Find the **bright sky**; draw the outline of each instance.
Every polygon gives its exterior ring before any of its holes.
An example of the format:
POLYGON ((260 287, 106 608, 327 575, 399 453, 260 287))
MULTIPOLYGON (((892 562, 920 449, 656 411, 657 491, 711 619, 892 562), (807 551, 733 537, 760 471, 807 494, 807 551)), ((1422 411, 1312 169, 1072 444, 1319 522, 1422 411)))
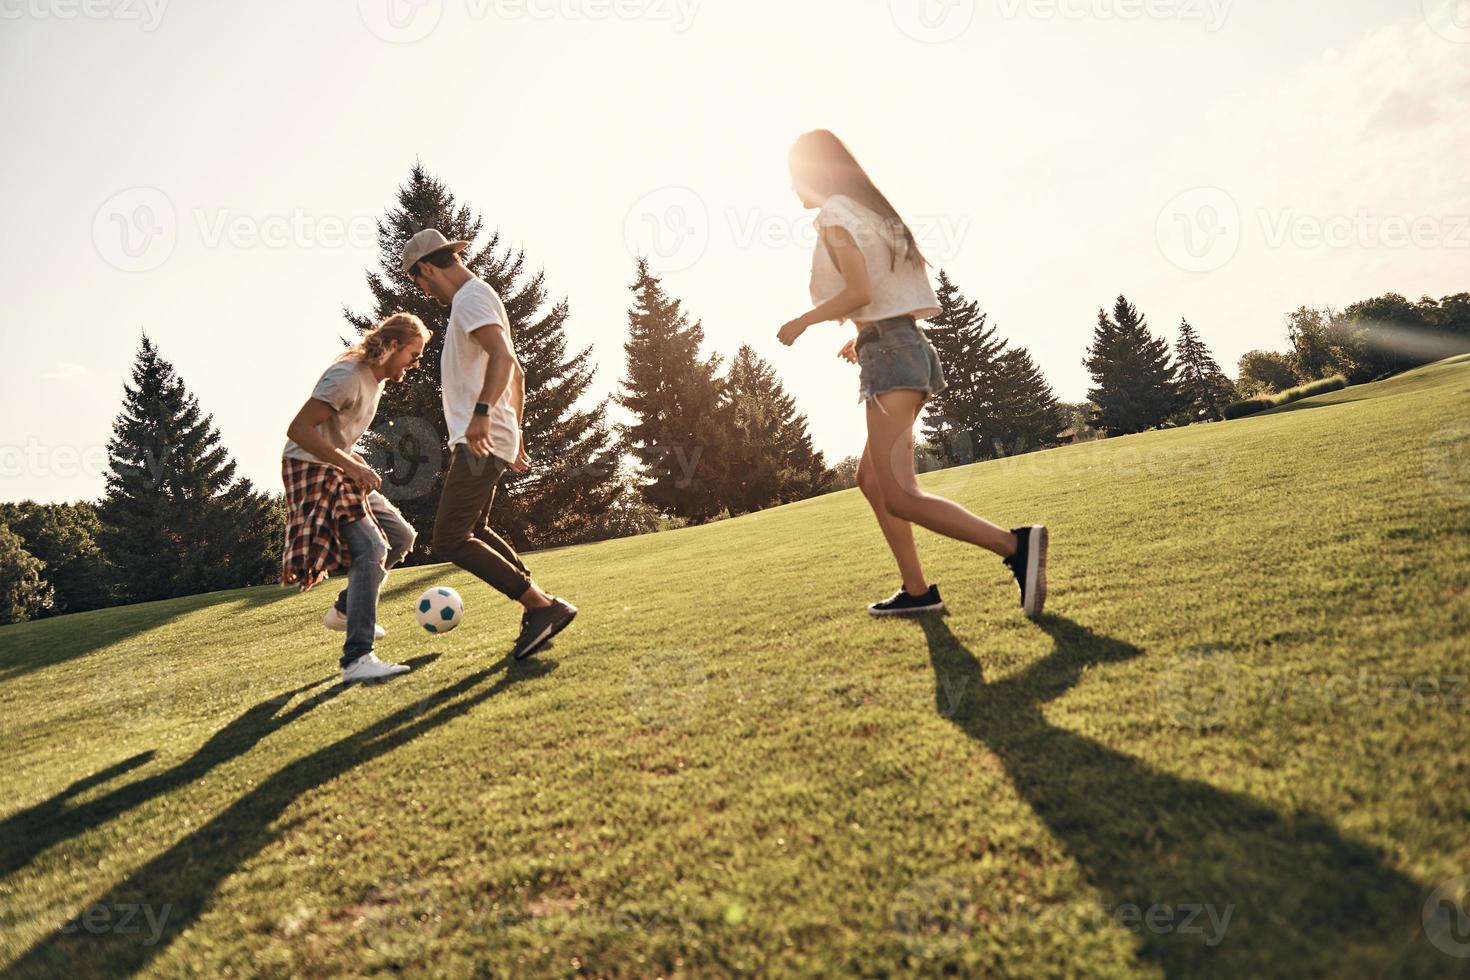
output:
POLYGON ((1331 4, 1246 0, 348 0, 226 4, 193 0, 0 0, 0 204, 0 304, 6 350, 0 388, 0 499, 67 500, 101 495, 107 442, 141 330, 149 332, 214 418, 244 474, 275 490, 286 424, 348 331, 339 310, 368 308, 363 272, 378 261, 372 227, 417 157, 547 274, 551 293, 571 300, 571 342, 596 345, 599 394, 617 387, 636 252, 645 251, 726 357, 747 341, 775 365, 833 461, 862 447, 855 370, 834 358, 847 328, 816 327, 791 351, 775 342, 777 328, 806 309, 811 220, 790 192, 785 150, 801 131, 823 125, 842 136, 915 229, 928 253, 1014 342, 1028 346, 1063 400, 1082 400, 1089 384, 1081 363, 1099 309, 1123 291, 1171 341, 1183 316, 1198 328, 1229 372, 1247 349, 1285 347, 1282 314, 1301 305, 1340 305, 1388 291, 1439 296, 1470 289, 1470 0, 1340 0, 1331 4))

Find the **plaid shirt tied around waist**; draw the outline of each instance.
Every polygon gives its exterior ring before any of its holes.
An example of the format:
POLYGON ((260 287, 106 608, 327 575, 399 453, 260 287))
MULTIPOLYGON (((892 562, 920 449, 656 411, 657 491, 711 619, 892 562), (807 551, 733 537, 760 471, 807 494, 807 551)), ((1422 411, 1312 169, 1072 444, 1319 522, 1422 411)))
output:
POLYGON ((342 572, 350 566, 351 557, 341 532, 344 525, 364 520, 375 520, 367 503, 367 494, 335 466, 283 457, 283 478, 287 508, 286 535, 281 574, 281 586, 299 585, 302 592, 307 591, 331 575, 342 572))

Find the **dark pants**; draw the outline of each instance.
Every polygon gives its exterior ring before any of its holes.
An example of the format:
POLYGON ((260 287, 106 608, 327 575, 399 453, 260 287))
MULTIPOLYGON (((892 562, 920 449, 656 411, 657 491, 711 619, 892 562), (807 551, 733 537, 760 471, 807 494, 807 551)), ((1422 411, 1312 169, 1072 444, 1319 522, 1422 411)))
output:
POLYGON ((470 572, 512 600, 519 600, 531 586, 531 574, 512 547, 489 528, 489 519, 497 484, 508 467, 507 463, 495 457, 483 458, 474 456, 464 445, 454 447, 451 464, 445 480, 434 525, 432 546, 435 554, 470 572))

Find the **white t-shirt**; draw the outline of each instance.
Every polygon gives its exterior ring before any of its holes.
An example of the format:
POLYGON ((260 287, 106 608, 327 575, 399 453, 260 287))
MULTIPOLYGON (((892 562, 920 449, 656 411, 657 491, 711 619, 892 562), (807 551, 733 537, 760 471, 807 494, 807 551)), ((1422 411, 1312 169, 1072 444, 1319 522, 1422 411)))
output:
MULTIPOLYGON (((317 425, 317 432, 334 448, 350 453, 367 430, 375 417, 384 386, 374 375, 370 366, 357 358, 350 358, 333 363, 323 374, 312 391, 311 398, 326 402, 336 413, 317 425)), ((323 462, 289 438, 282 456, 311 462, 323 462)))
MULTIPOLYGON (((486 282, 475 276, 463 284, 453 297, 449 322, 441 354, 442 399, 451 448, 466 443, 466 433, 482 390, 490 355, 471 334, 477 329, 498 323, 510 333, 510 322, 501 299, 486 282)), ((510 384, 490 413, 490 434, 494 456, 513 464, 520 451, 521 425, 511 401, 510 384)))
POLYGON ((865 323, 901 316, 923 319, 940 313, 938 301, 924 266, 917 266, 908 260, 908 244, 900 228, 896 235, 882 217, 857 201, 842 195, 833 195, 824 203, 815 220, 819 235, 814 258, 811 280, 811 295, 814 304, 819 306, 837 296, 845 286, 845 281, 822 237, 828 228, 840 227, 848 231, 866 259, 872 297, 870 304, 850 314, 850 320, 865 323))

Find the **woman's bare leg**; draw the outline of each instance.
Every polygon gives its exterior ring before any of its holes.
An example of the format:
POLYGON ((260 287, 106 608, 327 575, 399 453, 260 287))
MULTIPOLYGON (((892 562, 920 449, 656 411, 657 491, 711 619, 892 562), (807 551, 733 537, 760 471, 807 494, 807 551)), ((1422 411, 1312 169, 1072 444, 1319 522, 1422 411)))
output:
POLYGON ((911 523, 892 515, 885 504, 873 464, 865 447, 857 472, 858 485, 873 511, 902 575, 904 590, 912 596, 922 596, 928 588, 916 547, 911 523))
POLYGON ((973 514, 963 507, 944 498, 928 494, 919 488, 914 469, 913 427, 923 406, 924 394, 918 391, 898 390, 888 392, 867 403, 868 442, 864 460, 872 464, 873 477, 877 482, 883 503, 890 515, 902 522, 915 523, 937 533, 985 548, 1002 557, 1010 557, 1017 549, 1016 535, 973 514))

